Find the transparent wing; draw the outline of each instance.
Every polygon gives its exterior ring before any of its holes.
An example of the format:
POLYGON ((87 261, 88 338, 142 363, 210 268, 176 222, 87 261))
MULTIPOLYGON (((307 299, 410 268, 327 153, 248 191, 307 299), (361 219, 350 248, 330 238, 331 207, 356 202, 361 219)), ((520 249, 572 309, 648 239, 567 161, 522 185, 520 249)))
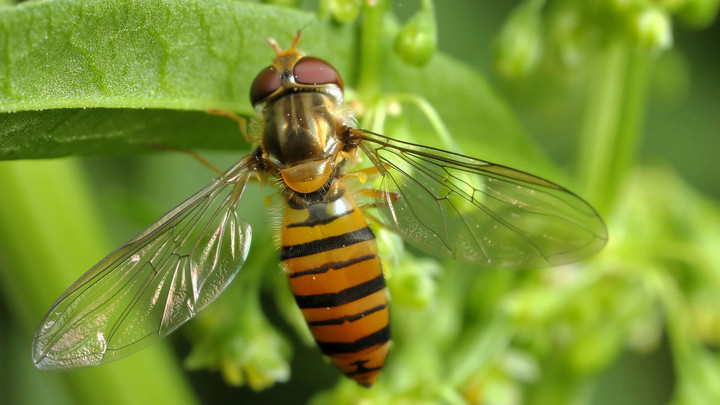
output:
POLYGON ((240 161, 212 183, 159 219, 89 270, 56 301, 36 331, 33 346, 33 358, 37 367, 43 369, 61 369, 95 365, 111 361, 134 352, 170 333, 215 299, 230 282, 242 266, 248 253, 251 237, 251 227, 237 215, 237 204, 242 195, 251 170, 253 159, 249 157, 240 161))
POLYGON ((435 255, 477 263, 486 267, 539 267, 563 264, 579 260, 600 250, 607 241, 607 233, 604 223, 595 210, 584 200, 562 187, 548 181, 520 171, 454 153, 404 142, 362 130, 353 130, 353 136, 382 175, 373 204, 380 212, 381 221, 413 244, 435 255))

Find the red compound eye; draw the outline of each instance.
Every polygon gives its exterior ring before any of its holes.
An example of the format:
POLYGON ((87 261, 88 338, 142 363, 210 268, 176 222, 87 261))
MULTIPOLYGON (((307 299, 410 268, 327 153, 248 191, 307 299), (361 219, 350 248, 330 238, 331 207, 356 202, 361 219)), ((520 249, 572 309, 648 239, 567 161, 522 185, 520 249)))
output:
POLYGON ((273 66, 268 66, 257 75, 251 87, 250 95, 251 103, 254 105, 267 97, 281 87, 281 79, 279 74, 273 66))
POLYGON ((297 83, 313 85, 328 84, 336 84, 342 91, 343 87, 342 79, 335 69, 328 63, 318 58, 312 57, 304 57, 296 63, 293 70, 295 81, 297 83))

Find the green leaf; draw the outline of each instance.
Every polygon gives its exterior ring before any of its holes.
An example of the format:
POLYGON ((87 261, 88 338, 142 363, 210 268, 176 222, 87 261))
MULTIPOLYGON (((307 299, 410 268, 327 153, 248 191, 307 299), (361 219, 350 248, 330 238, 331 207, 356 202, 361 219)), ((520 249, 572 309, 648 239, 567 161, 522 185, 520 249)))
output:
MULTIPOLYGON (((153 151, 148 145, 166 145, 188 149, 238 149, 247 147, 233 121, 204 113, 211 108, 227 109, 248 117, 252 112, 248 99, 249 87, 256 73, 269 63, 274 53, 264 40, 271 35, 287 47, 296 29, 303 28, 302 50, 330 61, 343 75, 346 83, 353 85, 356 74, 354 28, 316 20, 312 14, 287 8, 239 2, 185 0, 181 1, 117 0, 99 2, 85 0, 29 3, 0 10, 0 51, 6 62, 0 64, 0 111, 18 111, 0 117, 0 159, 45 158, 69 155, 129 154, 153 151)), ((383 90, 418 93, 436 108, 454 136, 461 140, 463 151, 490 160, 535 169, 535 162, 546 169, 550 167, 529 141, 505 104, 475 70, 439 53, 425 69, 409 66, 394 56, 388 44, 382 64, 383 90)), ((416 126, 428 126, 425 117, 409 114, 416 126)), ((427 144, 438 145, 438 139, 422 138, 427 144)))
POLYGON ((31 3, 3 10, 0 14, 5 72, 0 99, 3 111, 93 107, 116 108, 159 108, 200 110, 224 108, 236 111, 251 112, 247 97, 251 80, 274 53, 264 40, 269 36, 276 36, 281 43, 290 41, 295 31, 310 23, 303 35, 309 51, 320 56, 337 55, 339 68, 345 68, 348 35, 332 32, 333 43, 322 41, 330 36, 331 26, 314 24, 312 14, 280 7, 214 0, 194 1, 111 0, 105 1, 80 0, 31 3))
POLYGON ((186 149, 201 147, 223 149, 248 147, 233 121, 210 115, 204 112, 138 109, 58 109, 53 110, 4 113, 0 126, 0 158, 9 159, 32 158, 47 158, 68 155, 127 154, 152 151, 150 146, 167 144, 186 149))
POLYGON ((0 159, 39 158, 76 154, 147 152, 147 143, 159 143, 188 148, 236 148, 241 145, 237 127, 226 118, 205 116, 196 112, 213 108, 231 110, 248 116, 252 110, 248 100, 249 87, 256 73, 270 62, 273 52, 264 40, 271 35, 287 45, 296 31, 304 26, 302 48, 308 52, 328 59, 345 73, 352 62, 350 28, 316 22, 312 14, 282 7, 216 0, 152 1, 113 0, 101 2, 83 0, 28 3, 0 10, 0 111, 27 111, 22 113, 4 115, 0 120, 0 159), (156 109, 181 110, 171 112, 156 109))

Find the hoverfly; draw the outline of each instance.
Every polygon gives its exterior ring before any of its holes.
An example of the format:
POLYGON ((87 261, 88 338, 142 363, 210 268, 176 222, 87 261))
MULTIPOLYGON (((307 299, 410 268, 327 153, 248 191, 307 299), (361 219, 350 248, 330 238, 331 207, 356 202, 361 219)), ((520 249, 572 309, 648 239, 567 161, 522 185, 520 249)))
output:
POLYGON ((521 267, 558 265, 578 260, 601 250, 607 239, 606 227, 594 209, 585 201, 559 185, 524 172, 447 151, 405 142, 357 128, 352 112, 343 103, 343 81, 331 64, 296 50, 299 32, 288 51, 271 41, 277 53, 272 64, 257 74, 249 93, 256 112, 251 127, 258 140, 256 148, 203 189, 170 211, 90 269, 55 302, 37 329, 33 345, 33 362, 40 369, 66 369, 100 364, 123 357, 171 333, 219 296, 243 265, 250 249, 251 228, 237 208, 249 180, 255 173, 276 178, 286 201, 281 234, 280 258, 296 300, 321 351, 345 374, 367 388, 373 384, 385 361, 390 339, 388 302, 376 240, 364 213, 369 206, 377 211, 376 221, 403 236, 405 240, 435 255, 474 263, 481 267, 521 267), (353 190, 345 166, 363 155, 373 164, 366 172, 377 179, 373 188, 353 190))

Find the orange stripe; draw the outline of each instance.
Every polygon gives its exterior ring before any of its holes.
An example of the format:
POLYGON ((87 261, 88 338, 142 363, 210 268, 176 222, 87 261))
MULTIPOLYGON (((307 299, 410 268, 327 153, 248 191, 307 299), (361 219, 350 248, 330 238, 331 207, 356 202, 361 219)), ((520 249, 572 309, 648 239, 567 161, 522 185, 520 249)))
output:
POLYGON ((304 221, 308 219, 307 214, 298 221, 289 221, 286 219, 283 230, 283 244, 284 246, 301 244, 333 236, 341 235, 350 232, 366 227, 367 224, 363 216, 357 210, 352 213, 338 218, 329 224, 319 225, 312 227, 287 227, 287 225, 304 221))
POLYGON ((336 270, 328 270, 325 274, 309 275, 290 279, 290 285, 292 290, 295 295, 308 295, 315 294, 336 293, 347 288, 373 279, 382 273, 382 271, 379 260, 375 259, 362 262, 336 270))
POLYGON ((317 340, 332 342, 353 342, 369 334, 379 330, 387 326, 389 322, 389 318, 387 308, 364 317, 354 322, 348 322, 338 325, 332 325, 314 326, 310 327, 311 331, 317 340))
POLYGON ((348 315, 360 313, 370 308, 380 305, 387 305, 387 294, 385 290, 381 290, 356 301, 343 305, 335 307, 319 308, 310 308, 302 309, 302 312, 307 322, 321 321, 338 318, 348 315))
POLYGON ((288 259, 282 262, 284 268, 288 275, 320 267, 331 262, 339 262, 346 261, 352 258, 359 257, 369 254, 378 254, 376 241, 373 239, 337 249, 306 256, 288 259))

